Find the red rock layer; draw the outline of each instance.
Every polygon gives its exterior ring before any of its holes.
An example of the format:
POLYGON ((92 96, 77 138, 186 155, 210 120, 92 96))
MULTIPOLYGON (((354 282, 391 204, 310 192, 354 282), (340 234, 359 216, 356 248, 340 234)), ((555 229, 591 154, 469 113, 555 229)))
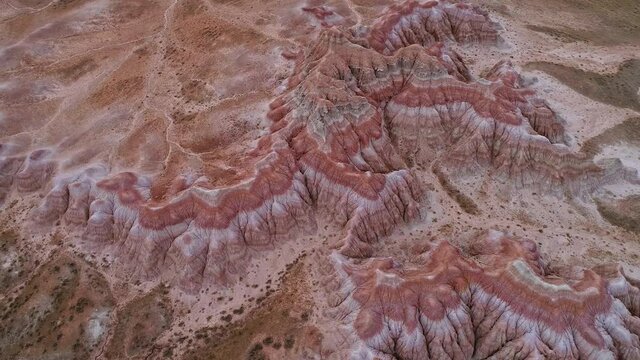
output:
MULTIPOLYGON (((105 176, 102 172, 91 170, 82 174, 58 176, 36 217, 49 223, 63 218, 66 223, 85 226, 85 239, 101 245, 116 247, 135 275, 168 277, 188 288, 197 289, 205 280, 224 284, 241 273, 252 252, 273 247, 276 242, 298 231, 315 227, 313 212, 317 210, 346 228, 340 252, 352 256, 368 256, 371 244, 398 226, 419 216, 418 203, 423 193, 408 165, 438 160, 440 165, 454 167, 487 166, 522 183, 546 184, 561 189, 581 187, 584 178, 600 176, 602 170, 559 144, 564 135, 562 125, 553 112, 526 87, 508 63, 500 63, 484 80, 474 81, 461 58, 442 44, 419 40, 396 42, 391 33, 410 19, 438 35, 432 40, 481 41, 494 38, 495 30, 478 8, 458 4, 410 2, 392 9, 372 30, 368 40, 336 28, 326 29, 306 54, 298 60, 285 92, 271 103, 268 118, 272 121, 271 132, 259 140, 258 147, 237 164, 248 176, 231 186, 215 186, 206 178, 176 178, 161 202, 150 195, 154 180, 132 173, 105 176), (393 51, 382 50, 374 40, 386 37, 392 41, 393 51), (378 52, 393 52, 389 57, 378 52)), ((0 192, 14 181, 20 191, 37 191, 50 181, 54 168, 46 151, 36 151, 24 163, 11 157, 3 160, 0 192)))
POLYGON ((375 22, 368 37, 371 47, 377 51, 386 55, 393 54, 396 50, 414 44, 425 46, 430 46, 438 42, 481 43, 496 44, 499 38, 498 30, 499 26, 490 20, 487 13, 477 6, 461 2, 439 1, 429 1, 422 3, 413 0, 391 6, 385 15, 375 22))
MULTIPOLYGON (((484 167, 518 185, 536 185, 551 191, 576 193, 589 190, 603 179, 603 169, 581 155, 570 151, 563 143, 565 135, 562 122, 543 100, 537 98, 532 90, 525 87, 523 81, 508 62, 498 63, 483 80, 473 80, 461 58, 441 43, 426 48, 414 45, 398 49, 393 56, 380 55, 340 31, 333 29, 324 32, 305 60, 299 64, 290 80, 291 90, 276 101, 271 114, 276 131, 289 127, 312 126, 325 132, 325 125, 358 119, 349 112, 357 111, 371 119, 362 123, 375 124, 382 135, 376 154, 386 154, 385 162, 390 165, 371 169, 361 165, 362 150, 349 141, 342 149, 333 147, 330 155, 340 162, 350 162, 361 170, 387 171, 404 167, 401 163, 429 165, 435 158, 442 165, 456 171, 484 167)), ((337 136, 340 140, 351 139, 328 128, 329 140, 337 136)))
POLYGON ((477 170, 478 166, 491 169, 493 174, 508 178, 509 182, 518 186, 538 186, 550 192, 566 192, 577 193, 590 191, 604 179, 604 169, 587 159, 585 155, 573 152, 563 144, 565 135, 562 123, 544 101, 536 97, 533 91, 523 86, 523 82, 508 62, 501 62, 494 67, 485 78, 478 81, 461 81, 457 78, 430 75, 405 85, 385 106, 385 117, 389 124, 391 135, 397 141, 400 152, 412 163, 428 164, 438 158, 438 164, 457 172, 467 169, 477 170))
POLYGON ((225 284, 242 272, 251 253, 257 250, 274 248, 275 242, 284 238, 296 228, 305 229, 314 225, 310 212, 311 199, 291 150, 284 142, 274 144, 264 152, 257 150, 259 154, 253 176, 240 184, 223 188, 211 188, 207 179, 177 179, 166 201, 158 202, 151 198, 152 180, 132 173, 124 173, 107 177, 85 173, 59 180, 47 196, 37 215, 40 220, 50 222, 63 217, 67 223, 84 225, 84 238, 100 246, 116 247, 125 269, 133 273, 135 277, 153 278, 159 276, 178 283, 187 290, 197 290, 205 282, 225 284))
POLYGON ((328 273, 331 315, 343 324, 342 334, 352 333, 349 354, 345 357, 363 359, 527 359, 553 358, 572 359, 640 359, 640 283, 627 278, 619 267, 611 265, 592 269, 565 269, 561 277, 545 274, 534 242, 507 237, 499 232, 491 231, 477 239, 470 249, 471 258, 463 256, 460 251, 447 242, 441 243, 425 256, 425 265, 407 269, 386 258, 376 258, 357 264, 336 253, 331 256, 335 271, 328 273))

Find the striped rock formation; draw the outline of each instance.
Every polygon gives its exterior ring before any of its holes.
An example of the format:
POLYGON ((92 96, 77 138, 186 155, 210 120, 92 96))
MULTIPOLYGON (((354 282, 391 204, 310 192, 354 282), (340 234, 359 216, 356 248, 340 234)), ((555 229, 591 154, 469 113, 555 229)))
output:
POLYGON ((535 243, 509 237, 502 233, 489 231, 472 243, 467 256, 445 241, 424 255, 424 265, 406 268, 387 258, 374 258, 358 264, 335 252, 332 256, 333 271, 326 272, 331 316, 342 324, 338 336, 350 346, 339 345, 342 350, 333 354, 340 358, 368 359, 640 359, 640 282, 627 278, 619 267, 611 265, 590 269, 565 269, 556 275, 545 274, 535 243))
POLYGON ((51 160, 52 151, 45 149, 39 149, 25 155, 20 154, 11 144, 0 144, 0 205, 14 187, 19 193, 29 193, 40 189, 48 183, 54 174, 56 166, 54 161, 51 160))
POLYGON ((294 227, 302 229, 313 225, 310 210, 311 200, 290 148, 281 143, 272 146, 257 157, 252 178, 225 188, 212 188, 206 178, 181 177, 176 179, 162 200, 153 198, 150 193, 155 181, 151 178, 129 172, 106 176, 97 170, 58 180, 36 213, 38 220, 49 222, 64 218, 66 224, 82 225, 85 239, 96 246, 116 248, 124 268, 136 277, 149 278, 160 276, 177 283, 186 290, 198 290, 203 282, 225 284, 242 272, 252 251, 274 248, 274 243, 290 234, 294 227))
POLYGON ((393 54, 396 50, 414 44, 429 46, 439 42, 478 43, 497 44, 500 40, 498 31, 501 27, 489 19, 488 13, 477 6, 461 2, 454 2, 445 0, 420 2, 412 0, 390 6, 387 12, 374 23, 368 36, 371 47, 377 51, 386 55, 393 54))
POLYGON ((455 171, 472 170, 477 173, 479 168, 489 169, 495 176, 508 178, 509 182, 518 186, 535 186, 551 192, 565 192, 578 193, 590 191, 604 179, 604 168, 596 165, 584 155, 570 150, 564 143, 564 128, 561 121, 542 99, 536 97, 534 92, 523 85, 522 81, 509 62, 500 62, 482 80, 462 81, 459 77, 430 74, 407 84, 386 103, 385 118, 388 122, 392 138, 397 142, 399 150, 409 162, 427 166, 437 159, 438 164, 455 171))
POLYGON ((603 169, 563 146, 564 128, 551 109, 528 88, 508 63, 500 63, 483 79, 473 79, 460 56, 440 41, 481 42, 494 43, 498 38, 496 27, 477 7, 446 2, 409 3, 391 8, 366 34, 355 35, 339 28, 326 29, 303 56, 298 57, 286 90, 272 102, 267 116, 271 122, 270 132, 259 140, 257 147, 236 163, 245 177, 220 187, 203 176, 179 176, 162 196, 151 196, 160 176, 145 176, 131 172, 116 174, 90 169, 78 175, 59 174, 51 183, 56 164, 49 160, 50 152, 35 151, 25 162, 14 156, 2 158, 0 192, 8 192, 14 181, 20 191, 49 191, 35 217, 44 222, 64 221, 84 228, 84 238, 94 244, 118 249, 121 261, 135 274, 146 278, 164 276, 188 289, 197 289, 205 282, 225 284, 238 277, 255 251, 274 248, 276 243, 301 231, 314 230, 317 213, 345 227, 340 252, 354 257, 369 256, 371 244, 401 224, 418 218, 422 190, 410 168, 419 163, 455 170, 482 167, 519 183, 539 185, 557 191, 589 189, 593 179, 603 178, 603 169))

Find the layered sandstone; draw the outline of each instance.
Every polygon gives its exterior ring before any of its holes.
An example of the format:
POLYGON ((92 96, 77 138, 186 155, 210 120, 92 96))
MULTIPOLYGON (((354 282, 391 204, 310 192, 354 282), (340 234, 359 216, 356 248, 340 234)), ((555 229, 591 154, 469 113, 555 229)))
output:
POLYGON ((56 165, 51 159, 52 152, 47 149, 39 149, 25 155, 18 153, 14 153, 14 147, 9 144, 0 144, 0 185, 0 204, 9 192, 14 188, 20 193, 27 193, 39 190, 45 186, 51 179, 55 171, 56 165))
POLYGON ((427 165, 435 161, 453 171, 488 169, 496 176, 508 178, 509 182, 518 186, 536 186, 550 192, 561 192, 582 193, 590 191, 603 180, 604 168, 596 165, 586 156, 572 151, 564 144, 564 127, 561 121, 547 104, 524 85, 523 81, 509 62, 500 62, 482 80, 465 82, 451 77, 439 78, 431 76, 422 81, 429 85, 410 84, 389 101, 385 109, 385 115, 390 124, 392 135, 398 142, 400 149, 410 162, 427 165))
POLYGON ((477 238, 469 247, 467 256, 446 241, 424 254, 424 264, 417 266, 403 266, 388 258, 373 258, 361 263, 356 263, 335 252, 330 258, 334 270, 326 272, 331 316, 342 324, 341 334, 347 337, 350 347, 341 356, 363 359, 483 359, 487 358, 508 359, 553 358, 580 359, 637 359, 640 355, 640 283, 625 276, 620 267, 611 265, 588 269, 568 268, 551 275, 545 272, 535 242, 510 237, 497 231, 490 231, 477 238))
POLYGON ((616 13, 634 13, 630 6, 582 0, 580 8, 551 1, 361 0, 205 1, 201 0, 56 1, 16 0, 0 2, 0 314, 0 358, 354 359, 640 359, 640 269, 638 159, 639 130, 633 110, 614 98, 638 92, 631 59, 638 50, 619 41, 614 47, 589 42, 591 31, 630 26, 616 13))
MULTIPOLYGON (((392 151, 385 151, 394 167, 403 162, 409 166, 417 164, 428 166, 435 161, 455 171, 484 168, 518 186, 534 185, 551 192, 583 193, 590 191, 604 180, 604 168, 596 165, 585 156, 572 151, 564 144, 565 135, 563 122, 547 104, 528 88, 509 62, 499 62, 484 78, 475 79, 469 72, 460 56, 440 42, 426 48, 414 45, 397 49, 392 56, 381 55, 349 34, 334 29, 325 31, 304 60, 298 65, 288 85, 293 89, 273 103, 278 105, 271 113, 277 127, 298 126, 301 108, 306 108, 309 116, 303 116, 303 122, 317 122, 315 114, 326 112, 329 119, 346 115, 352 109, 336 107, 349 99, 350 106, 358 107, 375 119, 392 151), (294 108, 298 110, 292 114, 287 111, 294 108)), ((348 160, 358 166, 355 156, 349 155, 348 160)), ((315 126, 321 130, 326 120, 315 126)))
POLYGON ((50 222, 63 218, 68 225, 81 225, 84 239, 97 247, 117 249, 122 264, 137 277, 150 278, 161 276, 178 283, 186 289, 197 290, 204 281, 224 284, 243 271, 251 251, 273 249, 276 241, 285 238, 295 228, 306 229, 313 225, 310 210, 311 199, 290 149, 282 144, 275 144, 256 161, 253 177, 238 184, 223 188, 213 188, 205 177, 195 179, 177 178, 166 195, 166 199, 154 199, 151 195, 153 179, 128 172, 109 176, 97 171, 90 171, 58 180, 36 213, 38 220, 50 222))
POLYGON ((420 2, 412 0, 393 5, 373 24, 369 37, 369 42, 372 48, 381 53, 388 55, 393 53, 398 49, 414 44, 429 46, 439 42, 478 43, 496 44, 499 40, 499 25, 489 19, 488 13, 477 6, 462 2, 456 2, 444 0, 420 2))
POLYGON ((318 215, 344 227, 339 251, 353 257, 369 256, 372 244, 403 223, 417 219, 423 192, 412 167, 431 167, 439 173, 479 169, 518 185, 534 185, 558 193, 589 191, 604 179, 617 180, 617 172, 606 171, 581 155, 570 151, 563 143, 565 136, 563 124, 550 107, 534 93, 508 62, 500 62, 483 78, 474 78, 459 55, 448 47, 445 42, 494 42, 498 40, 497 28, 479 8, 464 4, 432 1, 421 4, 412 1, 391 8, 364 35, 338 28, 324 29, 309 49, 296 57, 296 65, 282 94, 272 101, 267 115, 271 129, 259 139, 254 149, 238 158, 234 179, 215 179, 183 169, 181 174, 142 174, 134 171, 114 174, 100 166, 73 173, 62 172, 54 176, 57 167, 52 150, 37 150, 27 156, 12 155, 2 158, 1 192, 7 193, 14 185, 19 192, 48 191, 35 217, 42 222, 53 223, 63 219, 65 224, 83 229, 84 239, 92 244, 117 250, 122 263, 137 276, 147 278, 166 277, 189 289, 197 289, 208 280, 222 285, 240 276, 253 251, 274 248, 277 241, 314 228, 318 215))

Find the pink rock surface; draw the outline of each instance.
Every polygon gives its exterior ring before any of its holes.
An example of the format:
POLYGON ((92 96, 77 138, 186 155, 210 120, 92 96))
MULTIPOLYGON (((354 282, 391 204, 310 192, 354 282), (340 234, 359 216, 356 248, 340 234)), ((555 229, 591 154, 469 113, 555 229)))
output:
POLYGON ((413 0, 390 6, 386 13, 373 24, 369 37, 369 41, 373 49, 386 55, 391 54, 400 48, 415 44, 426 46, 430 46, 438 42, 481 43, 496 44, 499 39, 499 25, 490 20, 487 12, 477 6, 466 3, 449 1, 445 0, 420 2, 413 0))
MULTIPOLYGON (((417 164, 438 166, 456 172, 483 167, 517 185, 535 185, 556 193, 587 191, 603 177, 603 169, 563 145, 564 127, 552 109, 530 90, 508 62, 500 62, 482 79, 474 79, 460 56, 440 41, 495 42, 498 36, 495 25, 488 20, 487 14, 474 6, 433 1, 421 4, 412 1, 393 7, 373 25, 367 38, 336 28, 325 29, 304 55, 297 55, 296 66, 288 81, 287 89, 269 105, 270 130, 237 165, 241 176, 222 187, 206 177, 174 177, 166 191, 152 195, 166 176, 145 176, 131 172, 114 175, 79 176, 57 179, 35 217, 48 223, 63 217, 67 224, 85 227, 85 238, 95 243, 117 247, 124 266, 145 279, 163 275, 189 289, 198 289, 204 281, 225 284, 240 276, 253 250, 273 249, 277 241, 315 228, 316 212, 345 227, 340 252, 355 257, 369 256, 372 244, 401 224, 418 218, 423 190, 409 166, 417 164)), ((6 184, 14 177, 19 192, 38 191, 50 180, 55 168, 48 150, 33 151, 16 173, 13 160, 5 159, 6 184)), ((316 8, 313 14, 325 14, 316 8)))
POLYGON ((0 0, 0 320, 0 358, 191 359, 639 359, 640 245, 634 221, 639 196, 637 115, 623 94, 635 96, 636 84, 635 45, 590 43, 588 29, 617 24, 631 35, 633 4, 620 17, 621 5, 592 1, 572 5, 545 0, 457 1, 326 0, 234 1, 178 0, 66 1, 0 0))
POLYGON ((640 355, 640 283, 626 277, 620 267, 612 265, 588 269, 562 269, 560 274, 546 274, 534 242, 509 237, 499 232, 491 231, 479 237, 470 246, 468 256, 447 242, 443 242, 424 255, 424 265, 406 268, 389 258, 374 258, 358 264, 338 254, 331 255, 335 271, 328 273, 331 315, 343 323, 346 332, 353 331, 351 357, 366 359, 460 359, 485 358, 508 359, 540 358, 597 359, 637 359, 640 355))

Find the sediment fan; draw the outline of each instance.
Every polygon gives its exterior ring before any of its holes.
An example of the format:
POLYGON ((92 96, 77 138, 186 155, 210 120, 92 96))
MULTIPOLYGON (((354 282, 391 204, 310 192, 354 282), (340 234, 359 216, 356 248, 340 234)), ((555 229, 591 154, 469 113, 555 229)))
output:
POLYGON ((618 269, 606 268, 571 273, 565 280, 545 277, 534 245, 494 234, 483 237, 485 263, 477 264, 444 242, 431 252, 424 269, 402 269, 391 260, 372 259, 355 266, 349 258, 370 256, 371 245, 399 225, 417 218, 424 190, 411 169, 416 164, 435 165, 449 170, 486 169, 518 186, 537 186, 556 193, 589 193, 599 183, 633 177, 623 169, 605 169, 564 145, 565 129, 553 110, 527 87, 509 62, 500 62, 482 79, 470 74, 461 57, 446 44, 476 42, 494 44, 499 41, 498 27, 476 6, 445 1, 409 2, 394 6, 366 31, 358 33, 338 28, 326 29, 297 61, 285 92, 270 104, 271 128, 242 164, 253 169, 252 175, 229 187, 214 187, 206 177, 178 177, 161 200, 150 196, 155 177, 131 173, 112 174, 98 166, 77 174, 56 174, 55 153, 42 149, 25 156, 8 149, 2 153, 0 192, 7 194, 13 187, 22 192, 50 190, 35 216, 41 222, 50 223, 63 218, 70 224, 84 227, 84 238, 95 245, 118 249, 122 266, 142 278, 166 277, 186 290, 196 291, 205 284, 227 285, 241 275, 251 255, 302 231, 312 231, 321 214, 344 226, 344 238, 329 265, 338 276, 341 299, 335 304, 338 319, 355 330, 348 351, 355 358, 441 359, 490 358, 640 358, 640 297, 636 283, 626 278, 618 269))

